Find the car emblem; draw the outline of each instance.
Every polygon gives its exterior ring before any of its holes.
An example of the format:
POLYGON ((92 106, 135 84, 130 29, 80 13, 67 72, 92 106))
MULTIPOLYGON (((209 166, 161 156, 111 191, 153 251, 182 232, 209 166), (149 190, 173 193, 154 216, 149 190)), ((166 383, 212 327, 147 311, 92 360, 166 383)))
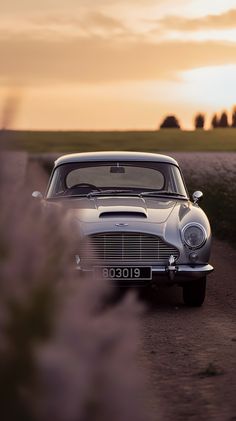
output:
POLYGON ((130 225, 127 223, 116 223, 115 226, 120 227, 124 227, 130 225))

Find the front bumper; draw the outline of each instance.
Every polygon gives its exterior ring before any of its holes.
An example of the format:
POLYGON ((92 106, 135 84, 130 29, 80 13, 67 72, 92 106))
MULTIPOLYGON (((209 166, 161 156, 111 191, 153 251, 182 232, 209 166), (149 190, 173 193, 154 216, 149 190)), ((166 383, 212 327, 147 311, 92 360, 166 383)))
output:
MULTIPOLYGON (((198 280, 203 278, 210 274, 214 269, 210 264, 198 264, 193 265, 185 264, 175 265, 174 261, 169 261, 169 264, 166 266, 151 266, 151 279, 141 282, 141 283, 136 280, 130 280, 129 284, 134 286, 136 285, 153 283, 153 284, 157 283, 172 284, 178 284, 190 281, 198 280)), ((77 266, 77 270, 84 274, 95 274, 95 271, 93 267, 85 268, 77 266)), ((134 263, 126 264, 123 263, 119 266, 135 266, 134 263)), ((120 279, 114 281, 121 284, 126 280, 120 279)), ((103 264, 101 267, 107 266, 108 267, 112 267, 111 263, 107 265, 103 264)))
POLYGON ((200 279, 210 274, 214 269, 209 263, 204 265, 182 265, 163 267, 153 267, 152 270, 153 279, 157 278, 167 278, 166 281, 177 283, 182 282, 200 279))

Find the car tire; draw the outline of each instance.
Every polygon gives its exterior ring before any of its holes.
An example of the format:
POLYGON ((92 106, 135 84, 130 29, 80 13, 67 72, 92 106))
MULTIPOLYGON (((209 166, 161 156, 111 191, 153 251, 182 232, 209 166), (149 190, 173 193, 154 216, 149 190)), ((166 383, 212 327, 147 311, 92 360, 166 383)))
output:
POLYGON ((206 279, 205 277, 197 281, 194 281, 190 282, 183 286, 183 298, 184 302, 187 306, 196 307, 200 307, 203 303, 205 299, 206 291, 206 279))

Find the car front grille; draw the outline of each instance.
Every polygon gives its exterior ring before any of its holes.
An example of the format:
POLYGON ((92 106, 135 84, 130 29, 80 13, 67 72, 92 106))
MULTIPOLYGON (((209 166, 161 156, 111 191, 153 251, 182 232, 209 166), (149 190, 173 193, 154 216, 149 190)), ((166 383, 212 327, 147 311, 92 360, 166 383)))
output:
POLYGON ((179 256, 179 251, 173 246, 167 243, 159 237, 154 235, 142 233, 132 233, 126 232, 124 233, 120 232, 118 233, 101 233, 89 236, 89 242, 95 255, 95 258, 100 261, 113 262, 119 261, 124 262, 152 262, 156 264, 166 264, 171 254, 177 259, 179 256))

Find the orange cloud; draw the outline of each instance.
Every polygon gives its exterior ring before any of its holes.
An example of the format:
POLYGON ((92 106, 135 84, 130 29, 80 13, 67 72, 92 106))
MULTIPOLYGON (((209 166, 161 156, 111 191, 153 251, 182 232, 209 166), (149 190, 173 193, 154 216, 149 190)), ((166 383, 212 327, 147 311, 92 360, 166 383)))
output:
POLYGON ((27 26, 31 29, 33 24, 34 25, 39 28, 45 27, 49 30, 56 26, 63 32, 64 28, 78 29, 82 29, 89 33, 94 30, 99 29, 106 31, 110 31, 125 30, 125 27, 121 20, 115 18, 106 14, 97 11, 93 11, 95 12, 86 13, 81 16, 77 14, 72 15, 71 13, 45 13, 42 15, 35 15, 23 23, 27 26))
POLYGON ((100 12, 88 12, 80 15, 76 13, 74 15, 70 13, 49 13, 28 15, 23 18, 7 19, 0 19, 0 43, 3 38, 7 43, 10 39, 13 46, 14 40, 25 43, 26 37, 29 41, 29 45, 35 42, 36 46, 42 40, 50 45, 52 41, 56 43, 67 40, 73 43, 73 39, 77 38, 80 43, 80 39, 93 37, 99 39, 99 37, 106 39, 113 38, 114 36, 122 38, 132 36, 132 31, 125 26, 121 19, 116 18, 100 12))
POLYGON ((236 63, 236 43, 210 42, 170 42, 151 43, 146 38, 138 36, 132 40, 113 37, 107 38, 95 36, 87 37, 74 37, 62 39, 51 39, 31 38, 19 34, 10 36, 0 35, 0 54, 1 60, 0 79, 5 80, 22 80, 34 85, 40 83, 46 84, 75 83, 94 83, 118 81, 172 79, 178 77, 179 72, 205 66, 212 66, 236 63))
MULTIPOLYGON (((9 0, 6 2, 2 2, 1 7, 1 14, 16 13, 20 15, 26 13, 30 13, 52 11, 52 10, 56 11, 60 10, 65 12, 69 10, 73 12, 79 9, 84 8, 91 10, 94 10, 96 7, 101 8, 110 6, 123 4, 127 4, 131 7, 147 6, 152 4, 159 5, 173 2, 170 0, 97 0, 96 2, 93 0, 68 0, 64 1, 54 0, 40 0, 40 2, 29 0, 9 0)), ((184 3, 189 0, 178 0, 184 3)))
POLYGON ((99 12, 95 12, 87 14, 83 20, 84 24, 88 24, 90 26, 100 27, 104 29, 114 30, 115 29, 124 29, 124 27, 123 23, 119 20, 112 17, 99 12))

